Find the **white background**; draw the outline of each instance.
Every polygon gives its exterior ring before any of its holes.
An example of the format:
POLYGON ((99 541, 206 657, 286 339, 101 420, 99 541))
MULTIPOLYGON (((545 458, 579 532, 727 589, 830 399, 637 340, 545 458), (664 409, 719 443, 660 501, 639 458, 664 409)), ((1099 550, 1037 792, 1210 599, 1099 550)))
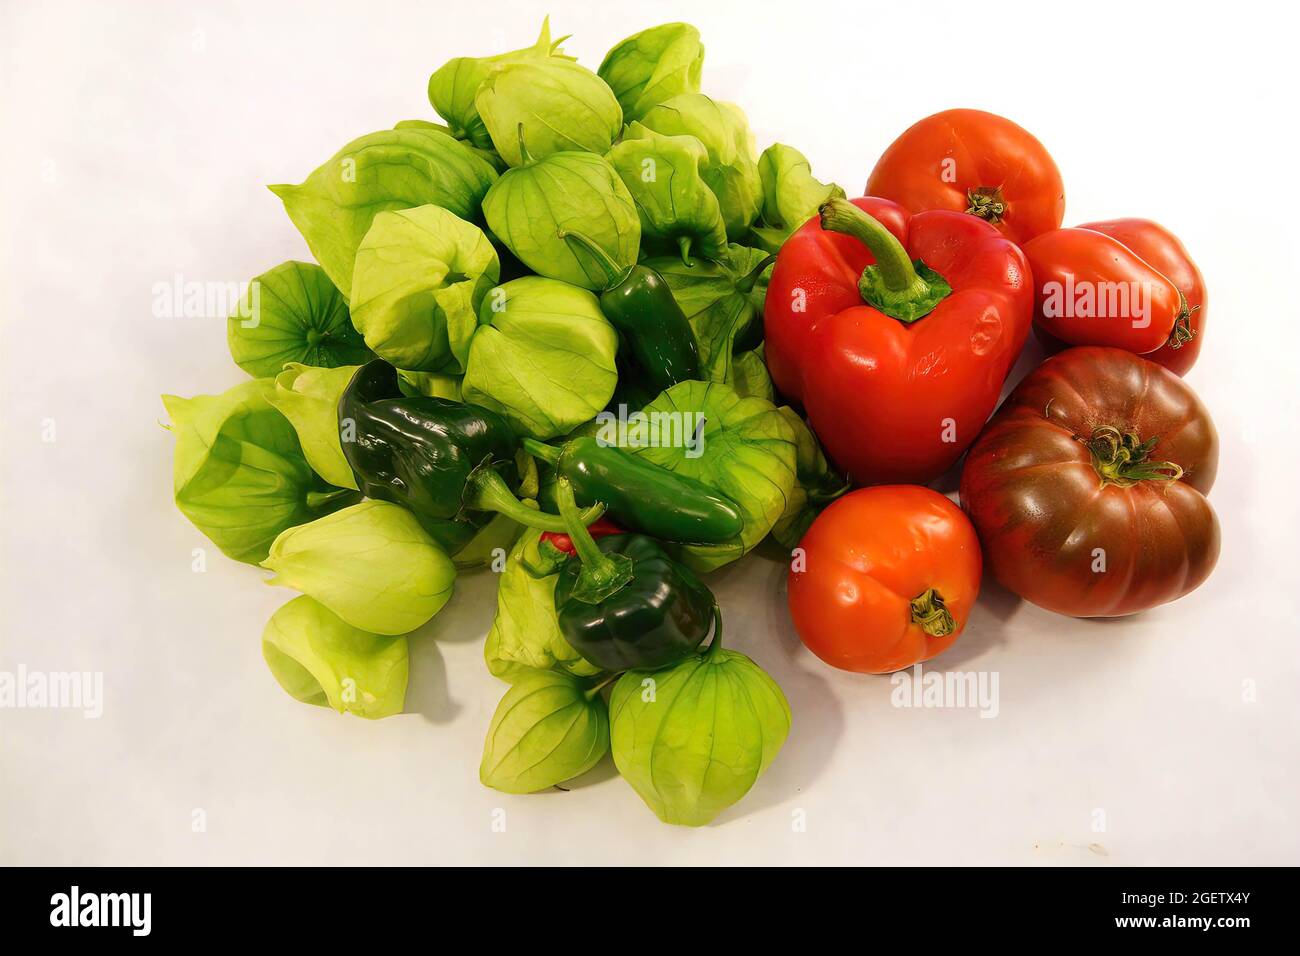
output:
POLYGON ((159 393, 216 393, 244 379, 227 355, 224 319, 155 319, 152 287, 162 281, 243 281, 307 249, 264 183, 298 181, 346 141, 404 118, 430 117, 427 75, 447 58, 521 47, 534 39, 544 9, 491 0, 469 3, 7 3, 0 23, 3 340, 0 344, 0 670, 103 671, 106 701, 99 721, 61 710, 0 710, 0 863, 947 863, 1084 864, 1299 863, 1300 615, 1296 553, 1297 268, 1293 34, 1274 5, 967 3, 608 3, 552 1, 548 12, 567 49, 593 69, 614 41, 658 21, 690 19, 705 36, 704 91, 743 105, 763 147, 778 138, 805 151, 818 175, 858 192, 880 151, 912 121, 948 106, 998 111, 1032 130, 1055 155, 1067 184, 1067 223, 1136 214, 1173 227, 1197 258, 1211 289, 1206 349, 1188 379, 1212 409, 1223 441, 1219 482, 1211 497, 1223 523, 1223 559, 1208 585, 1176 604, 1121 622, 1070 621, 1025 605, 989 580, 966 633, 936 666, 999 674, 1000 715, 892 708, 889 679, 835 673, 802 649, 787 622, 783 567, 755 555, 715 577, 730 641, 771 671, 791 699, 794 729, 777 762, 743 802, 700 831, 661 825, 606 763, 569 791, 515 798, 484 789, 476 779, 483 732, 505 685, 487 675, 480 651, 494 606, 491 574, 463 577, 452 605, 413 641, 408 715, 372 723, 297 704, 268 675, 258 645, 264 622, 292 593, 260 584, 261 571, 223 559, 171 505, 171 449, 159 393), (207 573, 191 571, 193 548, 209 550, 207 573), (506 809, 506 832, 491 829, 494 808, 506 809), (207 832, 192 832, 193 810, 206 812, 207 832))

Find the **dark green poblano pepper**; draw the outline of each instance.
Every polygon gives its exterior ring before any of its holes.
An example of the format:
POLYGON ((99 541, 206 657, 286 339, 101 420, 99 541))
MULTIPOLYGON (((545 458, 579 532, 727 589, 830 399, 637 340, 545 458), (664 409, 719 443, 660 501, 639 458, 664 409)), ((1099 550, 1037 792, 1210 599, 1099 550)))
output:
POLYGON ((694 652, 711 630, 717 604, 712 592, 686 567, 672 559, 654 539, 639 534, 619 534, 602 537, 598 544, 587 530, 567 478, 559 480, 560 513, 565 519, 577 555, 562 565, 553 595, 560 629, 571 646, 589 662, 610 672, 636 668, 656 668, 672 664, 694 652))
MULTIPOLYGON (((545 530, 568 531, 561 517, 533 510, 513 494, 519 479, 516 463, 517 439, 506 420, 491 410, 443 398, 403 395, 395 367, 378 359, 359 368, 341 395, 338 409, 341 447, 360 489, 366 496, 407 506, 439 544, 453 555, 499 512, 522 524, 545 530)), ((600 508, 590 510, 585 520, 594 520, 600 508)))

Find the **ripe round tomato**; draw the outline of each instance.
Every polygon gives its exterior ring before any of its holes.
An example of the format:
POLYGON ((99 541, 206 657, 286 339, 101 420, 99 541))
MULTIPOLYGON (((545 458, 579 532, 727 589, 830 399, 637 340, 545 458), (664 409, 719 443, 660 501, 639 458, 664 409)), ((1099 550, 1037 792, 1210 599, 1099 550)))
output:
POLYGON ((1206 497, 1217 471, 1218 438, 1208 412, 1194 392, 1172 372, 1131 352, 1110 348, 1071 348, 1048 359, 1017 386, 968 452, 961 480, 960 499, 976 527, 993 575, 1014 593, 1051 611, 1082 617, 1120 616, 1145 610, 1181 597, 1200 586, 1213 570, 1221 545, 1217 518, 1206 497))
POLYGON ((861 489, 840 498, 819 515, 801 541, 788 581, 788 602, 796 630, 804 644, 825 662, 841 669, 866 673, 889 673, 935 657, 959 637, 978 595, 982 561, 975 530, 961 510, 946 497, 919 485, 887 485, 861 489))
POLYGON ((1065 208, 1064 188, 1058 168, 1042 144, 1022 127, 996 114, 967 109, 953 109, 922 119, 899 136, 883 153, 867 181, 865 194, 897 202, 912 213, 941 209, 972 213, 989 221, 1013 241, 1021 243, 1061 225, 1065 208))

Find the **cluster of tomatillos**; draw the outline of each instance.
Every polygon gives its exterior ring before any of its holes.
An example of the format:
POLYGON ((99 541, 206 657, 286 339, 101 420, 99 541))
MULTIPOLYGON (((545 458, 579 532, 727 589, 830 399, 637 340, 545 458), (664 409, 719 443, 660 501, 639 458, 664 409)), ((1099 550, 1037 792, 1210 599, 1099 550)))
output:
POLYGON ((778 144, 758 155, 743 111, 699 92, 704 48, 694 27, 674 22, 619 42, 594 73, 565 55, 545 24, 534 46, 493 56, 453 58, 429 77, 429 100, 446 125, 413 119, 351 141, 296 186, 272 186, 316 262, 285 262, 256 278, 227 325, 231 356, 253 379, 216 396, 164 397, 176 440, 174 482, 178 508, 229 557, 273 570, 271 582, 302 592, 271 617, 262 652, 276 680, 296 699, 375 719, 403 711, 408 674, 408 636, 444 608, 459 571, 491 566, 498 574, 497 611, 484 651, 489 670, 510 685, 488 729, 480 774, 485 785, 516 794, 550 788, 587 771, 610 752, 621 774, 663 821, 702 825, 746 794, 788 736, 791 712, 780 688, 754 661, 723 645, 722 613, 702 575, 740 558, 769 536, 792 547, 825 501, 844 489, 801 416, 777 402, 763 355, 763 303, 774 251, 839 188, 818 182, 797 150, 778 144))

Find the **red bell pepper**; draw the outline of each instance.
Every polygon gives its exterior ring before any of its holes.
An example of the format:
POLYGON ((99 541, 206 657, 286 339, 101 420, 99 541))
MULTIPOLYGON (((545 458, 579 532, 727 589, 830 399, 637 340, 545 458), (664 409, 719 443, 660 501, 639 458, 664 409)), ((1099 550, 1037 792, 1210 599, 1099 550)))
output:
MULTIPOLYGON (((1206 289, 1201 273, 1178 238, 1151 219, 1127 218, 1092 223, 1039 236, 1024 247, 1034 273, 1039 301, 1035 332, 1051 352, 1069 345, 1110 345, 1138 353, 1182 376, 1194 365, 1200 351, 1206 315, 1206 289), (1147 310, 1131 330, 1116 327, 1104 317, 1043 316, 1045 283, 1062 283, 1068 273, 1070 284, 1078 288, 1081 277, 1121 284, 1139 282, 1138 286, 1129 285, 1128 299, 1133 300, 1132 289, 1139 288, 1138 304, 1147 310)), ((1122 300, 1124 284, 1095 295, 1098 300, 1122 300)))
POLYGON ((944 473, 971 443, 996 405, 1002 385, 1023 347, 1032 321, 1033 291, 1028 265, 1021 250, 985 220, 941 209, 911 216, 895 203, 873 197, 854 200, 832 200, 782 246, 771 278, 765 306, 766 357, 776 387, 806 408, 811 424, 833 461, 856 484, 929 482, 944 473))

